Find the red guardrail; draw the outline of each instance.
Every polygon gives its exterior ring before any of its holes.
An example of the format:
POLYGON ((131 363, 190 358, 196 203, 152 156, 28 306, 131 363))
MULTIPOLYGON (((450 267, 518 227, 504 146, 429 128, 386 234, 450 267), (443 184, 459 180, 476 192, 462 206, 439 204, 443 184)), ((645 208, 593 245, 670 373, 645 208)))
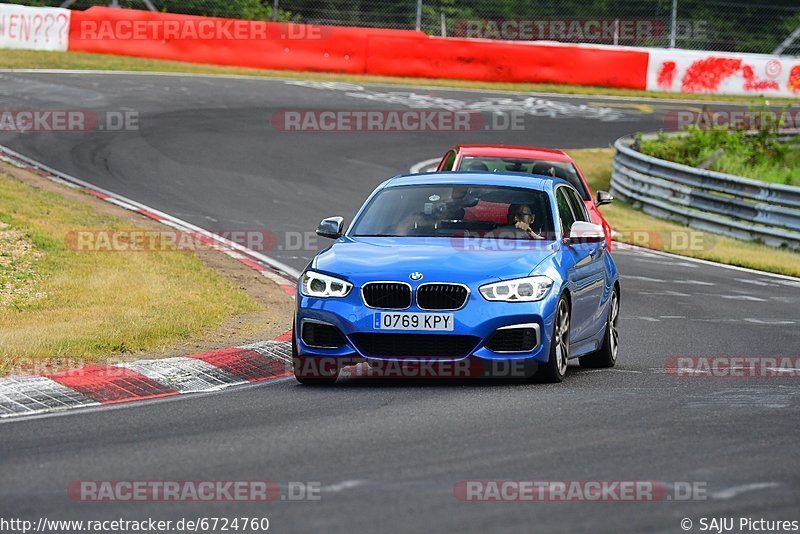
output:
POLYGON ((311 26, 255 21, 240 21, 134 10, 94 7, 88 10, 72 12, 68 49, 74 51, 104 53, 222 65, 272 69, 512 82, 545 82, 645 89, 648 57, 647 51, 606 47, 440 38, 413 31, 329 26, 311 26))

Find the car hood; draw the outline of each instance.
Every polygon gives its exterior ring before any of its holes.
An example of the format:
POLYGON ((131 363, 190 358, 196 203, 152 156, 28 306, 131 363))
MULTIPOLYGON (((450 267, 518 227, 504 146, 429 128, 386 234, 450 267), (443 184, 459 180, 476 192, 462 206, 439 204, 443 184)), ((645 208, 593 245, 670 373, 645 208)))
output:
POLYGON ((422 282, 447 281, 467 283, 527 276, 544 260, 554 254, 557 246, 554 242, 451 238, 383 237, 342 237, 318 255, 310 267, 331 274, 338 274, 356 282, 367 280, 389 280, 408 281, 411 273, 416 272, 423 273, 422 282))

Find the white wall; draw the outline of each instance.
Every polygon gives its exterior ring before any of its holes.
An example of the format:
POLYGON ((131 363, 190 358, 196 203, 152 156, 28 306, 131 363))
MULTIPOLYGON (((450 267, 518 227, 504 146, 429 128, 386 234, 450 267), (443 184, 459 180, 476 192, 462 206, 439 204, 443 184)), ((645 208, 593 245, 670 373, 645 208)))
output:
POLYGON ((70 22, 70 10, 57 8, 39 8, 8 4, 0 4, 0 48, 38 50, 66 51, 68 47, 68 42, 70 22))

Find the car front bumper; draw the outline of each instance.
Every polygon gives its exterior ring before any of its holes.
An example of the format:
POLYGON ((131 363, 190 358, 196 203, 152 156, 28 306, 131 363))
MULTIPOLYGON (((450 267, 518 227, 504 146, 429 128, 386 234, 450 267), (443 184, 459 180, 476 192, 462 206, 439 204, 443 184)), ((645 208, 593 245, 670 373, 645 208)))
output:
POLYGON ((548 361, 557 299, 552 289, 541 301, 511 303, 486 301, 477 291, 477 287, 472 289, 466 304, 461 309, 453 311, 439 311, 423 310, 414 305, 404 310, 381 310, 367 307, 358 291, 354 290, 345 298, 313 298, 297 293, 297 310, 295 318, 295 339, 297 355, 303 357, 356 358, 374 362, 381 361, 423 362, 432 359, 439 361, 456 361, 474 359, 495 361, 522 360, 544 363, 548 361), (453 331, 423 333, 438 336, 475 336, 476 342, 473 349, 463 356, 440 356, 390 357, 371 354, 356 342, 357 334, 419 334, 424 332, 385 330, 376 329, 374 314, 382 312, 445 313, 454 315, 453 331), (535 324, 538 331, 536 346, 531 350, 522 352, 503 352, 491 350, 485 345, 496 331, 505 327, 535 324), (344 338, 344 344, 337 348, 323 348, 307 344, 301 337, 301 327, 305 321, 318 322, 335 326, 344 338))

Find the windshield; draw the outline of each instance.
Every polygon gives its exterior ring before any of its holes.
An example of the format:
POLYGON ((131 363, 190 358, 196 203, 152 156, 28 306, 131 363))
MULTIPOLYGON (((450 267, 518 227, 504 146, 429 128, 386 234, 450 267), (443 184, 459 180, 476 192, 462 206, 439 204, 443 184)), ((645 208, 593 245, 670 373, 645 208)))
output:
POLYGON ((544 192, 521 188, 490 186, 448 185, 413 186, 391 187, 383 190, 373 197, 361 215, 355 222, 349 235, 359 237, 395 237, 406 236, 429 237, 479 237, 491 239, 550 239, 553 235, 553 218, 548 195, 544 192))
POLYGON ((496 158, 473 156, 464 156, 460 162, 457 170, 475 172, 512 172, 557 177, 566 180, 577 189, 584 201, 591 198, 573 163, 545 160, 496 158))

